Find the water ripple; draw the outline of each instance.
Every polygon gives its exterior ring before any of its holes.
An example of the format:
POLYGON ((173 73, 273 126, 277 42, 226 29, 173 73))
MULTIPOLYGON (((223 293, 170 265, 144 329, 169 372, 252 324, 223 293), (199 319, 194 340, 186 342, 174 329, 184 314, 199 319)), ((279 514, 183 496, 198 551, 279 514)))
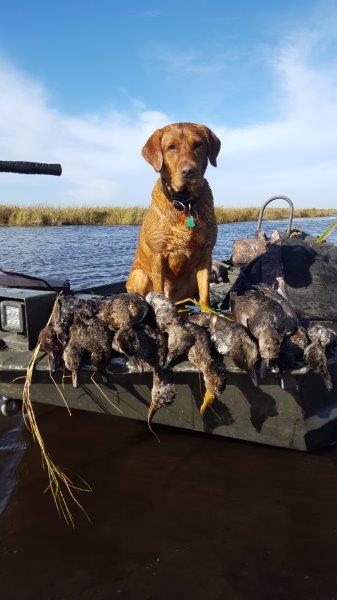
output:
MULTIPOLYGON (((19 271, 44 277, 53 276, 61 276, 69 279, 73 288, 84 286, 105 284, 126 278, 132 264, 139 230, 138 226, 71 226, 67 227, 15 227, 1 228, 2 247, 1 268, 19 271)), ((214 257, 221 259, 230 256, 233 241, 239 237, 255 235, 256 222, 220 224, 217 243, 214 250, 214 257)), ((294 219, 293 224, 313 235, 321 233, 331 221, 331 218, 317 218, 315 219, 294 219)), ((275 228, 284 229, 286 225, 285 221, 270 221, 265 223, 265 229, 268 234, 275 228)), ((337 244, 337 231, 329 238, 337 244)))
POLYGON ((0 456, 3 466, 0 471, 0 515, 4 512, 10 500, 17 483, 17 470, 25 452, 30 445, 22 438, 24 426, 24 418, 19 416, 17 425, 2 434, 0 441, 0 456))

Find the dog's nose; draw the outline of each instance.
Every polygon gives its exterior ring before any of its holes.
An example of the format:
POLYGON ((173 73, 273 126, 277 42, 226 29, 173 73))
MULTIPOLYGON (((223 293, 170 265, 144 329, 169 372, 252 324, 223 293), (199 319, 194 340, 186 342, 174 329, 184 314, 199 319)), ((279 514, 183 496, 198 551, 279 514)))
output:
POLYGON ((196 173, 196 168, 190 164, 186 163, 181 166, 181 173, 184 177, 188 178, 192 178, 196 173))

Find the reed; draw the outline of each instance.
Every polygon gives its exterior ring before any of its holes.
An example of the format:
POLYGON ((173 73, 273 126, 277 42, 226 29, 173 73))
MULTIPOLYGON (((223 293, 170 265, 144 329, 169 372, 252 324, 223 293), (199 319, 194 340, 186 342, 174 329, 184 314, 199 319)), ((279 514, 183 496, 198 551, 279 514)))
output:
MULTIPOLYGON (((92 492, 91 488, 82 478, 77 475, 75 476, 79 483, 75 483, 67 473, 65 469, 56 464, 52 458, 45 444, 44 439, 37 421, 30 395, 35 365, 41 349, 41 344, 38 343, 33 353, 30 361, 27 367, 22 396, 22 405, 24 421, 28 429, 31 433, 34 441, 39 447, 41 452, 42 464, 47 473, 49 483, 47 488, 51 493, 60 517, 63 517, 68 525, 75 526, 74 519, 69 505, 69 501, 73 502, 85 515, 90 522, 89 516, 80 503, 77 498, 77 492, 92 492)), ((65 398, 53 377, 50 368, 50 375, 64 401, 70 415, 71 414, 65 398)), ((51 322, 53 312, 50 317, 47 324, 51 322)))
MULTIPOLYGON (((137 206, 129 207, 114 206, 110 207, 57 207, 37 205, 24 207, 12 205, 0 205, 0 225, 5 226, 58 226, 81 225, 137 225, 141 224, 146 213, 146 208, 137 206)), ((255 207, 227 207, 217 206, 215 210, 218 224, 253 221, 257 219, 259 208, 255 207)), ((337 215, 337 209, 300 208, 295 210, 294 217, 320 217, 337 215)), ((287 218, 288 214, 287 208, 268 208, 265 213, 265 218, 275 220, 287 218)))
MULTIPOLYGON (((217 219, 219 224, 241 222, 255 221, 257 220, 260 208, 254 207, 241 207, 237 208, 217 207, 215 209, 217 219)), ((304 218, 327 217, 337 214, 337 209, 300 208, 294 210, 294 218, 304 218)), ((273 208, 267 208, 264 214, 264 219, 273 220, 287 219, 289 212, 287 208, 271 207, 273 208)))

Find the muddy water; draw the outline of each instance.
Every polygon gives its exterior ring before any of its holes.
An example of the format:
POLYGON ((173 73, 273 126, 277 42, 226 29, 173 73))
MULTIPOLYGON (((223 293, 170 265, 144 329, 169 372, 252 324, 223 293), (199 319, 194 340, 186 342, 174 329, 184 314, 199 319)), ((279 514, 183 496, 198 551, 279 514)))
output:
MULTIPOLYGON (((81 501, 91 517, 91 524, 75 510, 76 528, 72 530, 59 520, 49 493, 44 493, 47 481, 38 452, 20 417, 0 419, 0 597, 6 600, 109 600, 113 598, 164 600, 168 598, 219 599, 298 599, 332 600, 337 597, 337 449, 310 455, 157 427, 161 443, 156 443, 144 424, 119 418, 74 411, 72 418, 62 409, 39 407, 39 422, 49 449, 56 461, 84 477, 92 486, 93 494, 82 494, 81 501)), ((114 265, 107 254, 112 234, 111 228, 46 230, 2 230, 8 245, 2 260, 2 267, 45 274, 66 273, 75 284, 87 284, 90 264, 90 283, 102 283, 122 276, 132 258, 131 246, 136 240, 136 229, 114 235, 114 265), (78 247, 78 256, 66 249, 66 238, 78 247), (78 235, 83 236, 81 243, 75 241, 78 235)), ((238 225, 221 229, 217 253, 222 256, 238 232, 238 225)), ((304 226, 317 234, 327 223, 318 220, 304 226)))
POLYGON ((42 494, 46 484, 38 453, 26 431, 15 437, 21 427, 20 419, 1 421, 2 494, 9 499, 0 517, 1 541, 1 597, 7 600, 57 599, 106 600, 113 598, 165 599, 170 598, 278 599, 301 598, 331 600, 337 597, 336 543, 337 539, 337 449, 311 455, 214 438, 156 426, 162 442, 156 443, 144 424, 120 418, 76 412, 70 418, 63 409, 43 408, 39 420, 52 453, 58 461, 84 477, 93 486, 93 494, 82 494, 81 499, 92 520, 89 524, 81 514, 76 513, 76 529, 72 530, 59 520, 49 494, 42 494), (14 437, 7 437, 10 427, 14 437), (13 451, 19 442, 18 455, 13 451), (17 481, 13 489, 12 476, 17 481))

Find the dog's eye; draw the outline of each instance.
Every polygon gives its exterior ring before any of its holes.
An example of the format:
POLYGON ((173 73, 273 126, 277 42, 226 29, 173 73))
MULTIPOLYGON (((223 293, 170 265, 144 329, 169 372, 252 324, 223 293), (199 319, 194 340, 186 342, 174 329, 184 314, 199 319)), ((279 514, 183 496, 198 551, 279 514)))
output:
POLYGON ((196 149, 201 147, 202 146, 202 142, 200 141, 195 141, 193 144, 193 148, 196 149))
POLYGON ((175 150, 175 145, 174 144, 170 144, 168 147, 168 150, 172 150, 171 151, 175 150))

